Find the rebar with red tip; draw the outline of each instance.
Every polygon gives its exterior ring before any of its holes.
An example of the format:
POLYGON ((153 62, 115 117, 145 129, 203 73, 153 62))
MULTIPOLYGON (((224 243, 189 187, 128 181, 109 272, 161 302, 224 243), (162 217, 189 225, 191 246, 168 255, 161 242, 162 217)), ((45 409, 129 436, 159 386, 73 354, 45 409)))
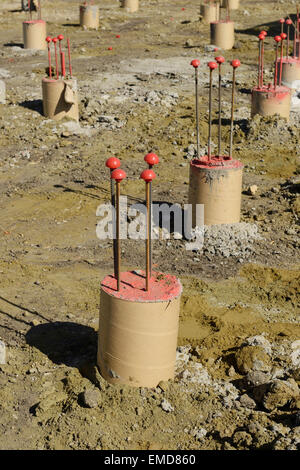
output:
POLYGON ((279 86, 281 86, 282 79, 282 75, 283 57, 283 44, 284 38, 285 40, 287 36, 286 33, 281 33, 281 50, 280 61, 280 65, 279 82, 279 86))
POLYGON ((209 123, 208 142, 208 162, 212 161, 211 160, 211 141, 212 121, 212 76, 213 70, 215 70, 218 66, 219 65, 215 62, 210 61, 212 62, 207 63, 210 70, 209 83, 209 123))
POLYGON ((287 61, 289 61, 289 52, 290 36, 290 26, 292 23, 292 21, 289 17, 286 21, 287 27, 287 50, 286 48, 287 52, 286 53, 287 61))
POLYGON ((72 77, 72 71, 71 58, 70 45, 70 41, 68 37, 67 42, 68 52, 69 68, 69 72, 71 79, 72 77))
MULTIPOLYGON (((121 163, 119 159, 115 157, 111 157, 106 160, 106 167, 110 169, 110 183, 111 195, 112 217, 112 223, 114 228, 115 226, 115 192, 114 181, 112 178, 112 172, 116 169, 118 169, 121 165, 121 163)), ((116 262, 117 256, 116 239, 114 235, 113 240, 113 245, 114 267, 114 274, 116 278, 117 276, 117 267, 116 262)))
POLYGON ((220 56, 216 57, 215 58, 215 59, 219 66, 219 81, 218 98, 219 114, 218 133, 218 156, 221 156, 221 80, 222 82, 221 67, 222 65, 225 61, 224 57, 220 56))
POLYGON ((241 64, 239 60, 235 59, 236 60, 232 60, 231 65, 233 68, 232 89, 231 111, 231 115, 230 136, 230 145, 229 154, 230 158, 233 158, 233 133, 234 113, 235 92, 235 78, 236 70, 241 64))
POLYGON ((195 73, 195 90, 196 110, 196 124, 197 144, 197 159, 199 159, 200 151, 200 144, 199 125, 199 109, 198 90, 198 68, 200 64, 200 60, 195 59, 191 61, 191 65, 194 67, 195 73))
POLYGON ((281 26, 281 33, 283 33, 284 23, 285 25, 285 19, 283 18, 282 17, 279 21, 279 22, 281 26))
MULTIPOLYGON (((154 153, 149 153, 144 157, 144 161, 148 164, 149 169, 152 170, 153 166, 159 163, 159 157, 154 153)), ((150 199, 149 208, 149 225, 150 225, 149 229, 152 239, 152 182, 151 180, 149 184, 150 189, 149 187, 150 196, 149 194, 150 199)), ((150 243, 149 246, 149 256, 150 260, 149 262, 150 278, 152 275, 152 243, 150 243)))
POLYGON ((49 35, 47 38, 46 36, 46 40, 48 49, 48 55, 49 71, 49 77, 52 78, 51 60, 51 53, 50 46, 52 39, 49 35))
POLYGON ((58 40, 57 38, 53 38, 52 41, 54 44, 55 50, 55 54, 56 70, 56 77, 58 80, 59 76, 58 59, 57 54, 57 48, 56 44, 58 40))
POLYGON ((156 176, 153 170, 147 169, 141 173, 140 178, 144 180, 146 184, 146 206, 147 210, 146 239, 146 291, 149 291, 151 277, 150 268, 151 235, 150 226, 151 228, 150 217, 150 184, 156 176))
POLYGON ((263 77, 264 57, 264 42, 265 36, 263 32, 261 32, 258 37, 259 39, 259 56, 258 75, 258 85, 259 89, 261 89, 263 85, 263 77))
POLYGON ((63 73, 63 54, 61 46, 61 42, 64 38, 65 37, 61 34, 60 33, 57 37, 57 38, 59 41, 59 50, 61 65, 61 75, 64 76, 65 76, 65 73, 63 73))
POLYGON ((115 231, 116 235, 115 240, 116 238, 116 256, 114 262, 115 267, 116 265, 116 272, 115 276, 117 279, 117 291, 120 291, 120 285, 121 281, 120 276, 121 273, 120 268, 121 261, 120 250, 120 184, 123 179, 126 178, 126 173, 121 169, 119 168, 114 170, 111 174, 111 178, 116 181, 116 199, 115 203, 116 209, 116 227, 115 231))
POLYGON ((281 36, 278 35, 274 37, 274 39, 276 42, 276 48, 275 63, 274 80, 274 89, 276 90, 278 78, 278 55, 279 43, 282 41, 281 36))

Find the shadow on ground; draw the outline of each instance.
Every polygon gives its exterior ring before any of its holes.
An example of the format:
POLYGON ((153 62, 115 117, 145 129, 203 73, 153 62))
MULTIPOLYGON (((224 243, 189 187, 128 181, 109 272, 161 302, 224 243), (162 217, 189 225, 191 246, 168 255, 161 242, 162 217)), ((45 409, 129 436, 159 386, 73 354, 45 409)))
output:
POLYGON ((54 322, 39 325, 31 328, 26 335, 26 342, 31 346, 35 347, 43 353, 46 354, 51 361, 57 364, 64 364, 70 367, 78 367, 87 362, 96 364, 97 340, 97 333, 93 328, 72 322, 54 322))

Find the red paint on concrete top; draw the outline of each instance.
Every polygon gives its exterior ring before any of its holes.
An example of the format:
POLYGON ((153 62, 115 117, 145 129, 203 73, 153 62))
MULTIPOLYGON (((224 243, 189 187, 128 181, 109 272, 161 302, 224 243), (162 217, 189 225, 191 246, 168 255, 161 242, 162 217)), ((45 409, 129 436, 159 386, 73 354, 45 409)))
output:
POLYGON ((231 159, 229 155, 223 156, 218 156, 212 155, 209 160, 207 154, 199 159, 193 159, 190 164, 193 168, 212 169, 220 170, 229 169, 236 169, 241 168, 244 166, 240 161, 231 159))
MULTIPOLYGON (((283 57, 282 63, 287 63, 296 64, 300 66, 300 59, 296 57, 292 57, 293 56, 289 57, 283 57)), ((277 62, 279 65, 281 61, 280 58, 278 58, 277 62)))
POLYGON ((289 88, 285 86, 276 86, 275 90, 274 85, 270 86, 265 86, 265 85, 262 87, 255 87, 252 89, 252 93, 254 91, 258 93, 262 93, 266 94, 271 95, 276 99, 280 101, 281 100, 285 99, 289 94, 290 96, 290 88, 289 88))
POLYGON ((115 277, 111 275, 106 276, 101 283, 102 290, 108 294, 119 299, 135 302, 164 302, 172 300, 181 295, 182 287, 180 280, 173 276, 172 275, 158 272, 153 272, 149 285, 149 291, 145 290, 145 271, 130 271, 121 273, 120 291, 117 291, 117 281, 115 277))
POLYGON ((45 23, 45 21, 40 19, 36 20, 28 20, 23 22, 23 23, 30 24, 41 23, 45 23))

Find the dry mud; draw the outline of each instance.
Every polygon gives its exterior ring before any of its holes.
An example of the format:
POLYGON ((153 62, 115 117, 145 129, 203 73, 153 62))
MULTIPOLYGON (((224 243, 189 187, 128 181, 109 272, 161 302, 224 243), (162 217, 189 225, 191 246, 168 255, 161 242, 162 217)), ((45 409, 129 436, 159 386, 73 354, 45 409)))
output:
MULTIPOLYGON (((109 199, 109 182, 104 163, 109 155, 120 157, 129 177, 121 188, 131 202, 144 201, 144 188, 139 178, 145 152, 156 151, 161 159, 153 190, 155 202, 187 203, 188 163, 195 151, 193 71, 189 64, 191 59, 200 58, 201 145, 204 152, 207 135, 208 72, 205 63, 214 57, 207 49, 209 28, 199 20, 199 8, 194 1, 173 0, 141 1, 140 11, 132 16, 119 9, 117 1, 101 1, 100 31, 84 31, 78 27, 78 1, 44 0, 43 11, 51 37, 60 33, 71 38, 73 50, 73 69, 79 84, 81 118, 78 127, 69 121, 56 123, 42 117, 41 82, 47 63, 46 53, 22 50, 22 23, 26 14, 20 11, 20 1, 0 3, 0 75, 7 85, 7 104, 0 104, 0 230, 1 234, 0 257, 1 291, 0 298, 0 338, 6 345, 7 363, 0 366, 0 449, 298 449, 300 444, 299 377, 300 356, 298 235, 299 199, 298 159, 299 155, 299 109, 294 109, 289 123, 279 118, 256 118, 250 121, 250 91, 256 80, 257 44, 255 36, 262 28, 274 35, 278 18, 295 12, 295 3, 242 1, 240 10, 231 14, 236 24, 236 49, 223 53, 227 61, 239 57, 243 66, 238 70, 235 152, 245 165, 242 211, 243 237, 224 228, 202 252, 187 251, 183 240, 156 240, 152 249, 156 268, 179 275, 184 285, 181 313, 176 378, 151 390, 109 386, 100 376, 95 366, 100 281, 112 268, 111 241, 98 241, 96 236, 97 206, 109 199), (249 194, 248 187, 255 184, 259 188, 254 196, 249 194)), ((124 269, 143 266, 144 242, 124 241, 122 259, 124 269)), ((230 66, 223 67, 228 86, 223 87, 224 106, 223 147, 228 150, 229 137, 230 66)), ((267 39, 266 63, 272 64, 272 39, 267 39)), ((272 74, 268 64, 266 76, 272 74)))

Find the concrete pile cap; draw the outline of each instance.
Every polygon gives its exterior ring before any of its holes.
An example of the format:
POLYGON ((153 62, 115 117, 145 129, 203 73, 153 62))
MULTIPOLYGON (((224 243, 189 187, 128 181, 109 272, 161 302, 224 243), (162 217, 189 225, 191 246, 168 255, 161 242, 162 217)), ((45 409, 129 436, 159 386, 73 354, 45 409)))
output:
POLYGON ((182 292, 182 286, 180 280, 172 275, 159 272, 152 272, 149 291, 145 291, 145 271, 137 271, 121 272, 121 283, 119 293, 117 290, 117 281, 115 277, 111 275, 106 276, 101 283, 102 290, 108 294, 119 299, 135 302, 165 302, 170 301, 180 296, 182 292))
POLYGON ((195 159, 191 161, 191 167, 207 169, 218 169, 222 170, 227 169, 234 169, 234 168, 238 169, 244 166, 239 160, 231 159, 229 155, 222 156, 218 156, 212 155, 209 160, 207 154, 199 159, 195 159))

